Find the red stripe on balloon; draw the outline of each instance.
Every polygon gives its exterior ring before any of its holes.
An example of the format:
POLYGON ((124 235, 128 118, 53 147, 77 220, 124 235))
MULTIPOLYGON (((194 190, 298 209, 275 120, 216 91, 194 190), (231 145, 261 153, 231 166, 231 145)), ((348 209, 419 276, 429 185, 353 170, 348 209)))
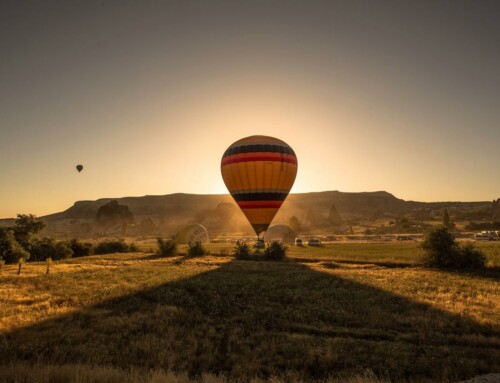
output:
POLYGON ((238 206, 242 209, 250 209, 269 208, 280 208, 282 204, 282 201, 239 201, 241 202, 237 202, 238 206))
POLYGON ((246 162, 257 161, 262 161, 285 162, 295 164, 297 164, 297 160, 295 156, 285 154, 275 153, 266 153, 258 154, 251 153, 247 154, 238 154, 229 156, 224 158, 221 164, 223 166, 228 165, 234 163, 246 162))

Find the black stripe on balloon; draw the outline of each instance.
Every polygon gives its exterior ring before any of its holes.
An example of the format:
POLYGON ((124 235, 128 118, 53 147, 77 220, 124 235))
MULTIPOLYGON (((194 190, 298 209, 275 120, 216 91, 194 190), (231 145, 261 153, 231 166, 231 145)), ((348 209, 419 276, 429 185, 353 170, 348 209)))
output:
POLYGON ((265 144, 251 144, 247 145, 244 145, 236 147, 228 148, 222 157, 224 157, 236 154, 250 153, 257 152, 268 152, 286 154, 296 156, 293 150, 289 147, 279 145, 265 144))
POLYGON ((266 192, 268 193, 244 193, 234 194, 233 197, 234 198, 236 202, 245 201, 261 201, 265 200, 280 201, 284 201, 289 193, 272 193, 266 192))

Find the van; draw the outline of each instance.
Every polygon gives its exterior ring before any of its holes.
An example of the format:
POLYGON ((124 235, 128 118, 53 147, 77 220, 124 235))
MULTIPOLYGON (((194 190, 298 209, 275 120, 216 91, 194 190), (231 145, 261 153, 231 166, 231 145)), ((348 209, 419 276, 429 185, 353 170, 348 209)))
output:
POLYGON ((309 247, 310 246, 321 246, 321 241, 319 239, 315 238, 310 238, 312 239, 309 239, 307 243, 309 247))

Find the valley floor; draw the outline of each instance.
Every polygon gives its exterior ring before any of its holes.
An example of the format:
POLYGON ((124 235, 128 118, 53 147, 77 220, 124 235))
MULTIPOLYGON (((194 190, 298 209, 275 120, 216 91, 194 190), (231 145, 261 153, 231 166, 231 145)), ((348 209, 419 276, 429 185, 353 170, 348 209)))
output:
POLYGON ((210 377, 224 376, 226 380, 279 377, 285 381, 362 378, 368 372, 386 381, 456 381, 480 374, 500 371, 500 244, 484 244, 490 267, 481 273, 459 273, 425 269, 417 265, 420 249, 417 244, 335 244, 316 249, 291 248, 286 262, 235 261, 229 246, 209 245, 212 255, 200 257, 181 256, 160 258, 148 253, 119 254, 72 259, 53 263, 49 275, 43 263, 27 263, 18 277, 15 265, 0 268, 0 370, 13 381, 38 381, 14 377, 16 372, 30 374, 30 366, 38 365, 41 372, 59 365, 61 371, 73 365, 93 371, 162 371, 173 376, 210 377))

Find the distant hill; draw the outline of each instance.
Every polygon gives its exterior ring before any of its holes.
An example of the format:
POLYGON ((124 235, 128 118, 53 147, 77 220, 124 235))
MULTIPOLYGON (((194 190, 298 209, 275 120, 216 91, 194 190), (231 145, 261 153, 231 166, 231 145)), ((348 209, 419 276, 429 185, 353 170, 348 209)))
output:
MULTIPOLYGON (((176 232, 180 227, 192 223, 202 223, 211 231, 234 231, 251 233, 251 229, 245 218, 229 194, 217 195, 204 195, 178 193, 160 196, 154 196, 111 198, 104 198, 93 201, 78 201, 65 211, 40 217, 48 226, 46 235, 93 236, 97 233, 119 235, 121 230, 127 230, 121 234, 141 235, 168 235, 176 232), (100 207, 115 199, 119 204, 128 206, 135 218, 134 223, 124 228, 118 224, 113 227, 97 228, 95 218, 100 207)), ((416 217, 422 220, 437 216, 445 206, 451 213, 474 212, 479 218, 486 217, 491 209, 491 201, 471 202, 434 202, 430 203, 402 200, 385 191, 352 193, 336 191, 298 193, 289 195, 273 222, 287 224, 292 216, 296 216, 305 227, 325 227, 333 221, 329 218, 334 205, 336 217, 340 217, 346 224, 351 225, 384 217, 416 217)), ((12 220, 0 220, 0 224, 11 224, 12 220)))

